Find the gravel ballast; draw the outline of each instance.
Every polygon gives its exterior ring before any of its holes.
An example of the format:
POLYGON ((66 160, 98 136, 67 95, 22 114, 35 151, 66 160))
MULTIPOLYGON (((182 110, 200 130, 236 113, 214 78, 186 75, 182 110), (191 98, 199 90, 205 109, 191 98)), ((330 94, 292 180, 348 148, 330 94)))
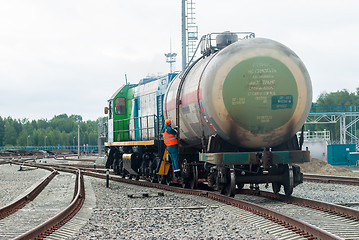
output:
MULTIPOLYGON (((105 188, 105 180, 87 177, 84 181, 90 181, 96 198, 96 205, 89 220, 71 239, 277 239, 250 221, 244 221, 241 217, 240 209, 205 198, 180 194, 111 181, 110 188, 105 188), (141 197, 142 193, 148 193, 151 197, 141 197), (157 196, 160 191, 165 196, 157 196), (129 197, 132 193, 134 198, 129 197)), ((334 203, 357 203, 359 198, 359 186, 353 186, 304 182, 293 189, 293 196, 334 203)), ((0 174, 1 192, 6 191, 0 197, 0 205, 5 205, 20 195, 43 177, 50 173, 44 169, 19 172, 19 166, 0 165, 0 174)), ((265 190, 263 183, 259 189, 265 190)), ((272 191, 270 185, 267 191, 272 191)), ((352 208, 359 209, 356 205, 352 208)))
POLYGON ((11 165, 7 164, 5 165, 0 165, 0 186, 1 191, 0 198, 0 207, 6 206, 11 202, 15 200, 21 195, 28 189, 40 181, 43 177, 48 176, 50 172, 46 170, 40 169, 31 170, 25 171, 19 171, 20 167, 19 165, 11 165))
POLYGON ((105 180, 91 179, 92 183, 97 199, 97 205, 87 225, 83 227, 77 235, 70 239, 275 239, 274 237, 262 231, 250 223, 243 222, 231 213, 235 212, 239 209, 204 198, 179 194, 115 182, 110 182, 110 188, 105 188, 105 180), (131 198, 127 195, 141 196, 140 192, 145 193, 149 193, 150 197, 139 197, 131 198), (158 196, 158 192, 163 192, 165 196, 158 196))

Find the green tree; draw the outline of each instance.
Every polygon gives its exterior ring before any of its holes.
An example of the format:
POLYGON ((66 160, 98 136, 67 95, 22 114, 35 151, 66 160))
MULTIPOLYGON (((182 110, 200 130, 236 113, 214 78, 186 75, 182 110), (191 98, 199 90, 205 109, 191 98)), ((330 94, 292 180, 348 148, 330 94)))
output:
POLYGON ((80 145, 86 144, 93 145, 97 145, 97 125, 99 120, 95 121, 89 121, 83 122, 81 115, 73 115, 69 116, 66 114, 60 114, 49 120, 45 119, 35 120, 30 121, 26 118, 17 120, 10 117, 4 118, 0 117, 0 146, 25 146, 28 144, 32 146, 44 146, 46 141, 46 146, 56 146, 58 143, 62 146, 68 146, 77 145, 77 134, 78 126, 80 126, 80 145))
POLYGON ((12 125, 13 121, 6 121, 5 124, 4 141, 5 146, 8 145, 10 145, 15 146, 18 135, 17 130, 16 132, 16 128, 13 124, 12 125))
POLYGON ((5 126, 5 122, 1 116, 0 117, 0 146, 4 146, 4 142, 5 126))

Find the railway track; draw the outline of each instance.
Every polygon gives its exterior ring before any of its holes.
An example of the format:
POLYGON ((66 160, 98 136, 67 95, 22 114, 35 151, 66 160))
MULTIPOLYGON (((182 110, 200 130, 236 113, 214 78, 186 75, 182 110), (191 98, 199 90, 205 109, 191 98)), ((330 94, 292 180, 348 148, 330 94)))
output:
MULTIPOLYGON (((333 184, 354 185, 359 186, 359 178, 354 177, 336 176, 325 175, 307 174, 303 174, 303 180, 307 182, 311 182, 324 183, 333 184)), ((77 167, 83 170, 90 171, 96 171, 100 173, 105 173, 106 171, 105 167, 103 166, 98 166, 94 165, 93 168, 91 165, 77 164, 68 164, 64 163, 66 164, 61 164, 61 166, 68 166, 77 167), (96 170, 92 169, 96 168, 96 170)), ((91 159, 88 161, 93 162, 97 160, 91 159)), ((70 161, 76 161, 75 159, 71 159, 70 161)), ((69 160, 66 157, 65 160, 69 160)), ((52 166, 50 163, 48 166, 52 166)), ((76 160, 79 161, 81 160, 76 160)), ((86 161, 88 160, 83 160, 86 161)))
MULTIPOLYGON (((38 197, 33 200, 30 206, 25 206, 19 211, 10 215, 8 213, 0 222, 0 239, 8 239, 12 238, 19 239, 41 239, 51 234, 67 222, 80 210, 85 198, 85 193, 83 176, 80 170, 68 169, 67 172, 76 173, 76 180, 71 187, 63 183, 63 179, 66 178, 70 181, 74 176, 71 174, 61 174, 62 178, 57 182, 50 182, 48 187, 41 192, 38 197), (66 193, 72 187, 75 193, 71 194, 66 193), (59 199, 63 199, 63 201, 58 201, 59 199)), ((20 199, 20 203, 13 204, 5 207, 7 213, 16 211, 23 202, 27 203, 30 198, 34 198, 35 193, 31 193, 20 199)), ((36 188, 35 192, 39 192, 38 188, 36 188)), ((42 168, 49 169, 45 166, 42 166, 42 168)), ((24 164, 28 166, 35 164, 24 164)), ((54 170, 52 174, 56 173, 57 174, 54 170)))
POLYGON ((236 195, 236 197, 259 204, 266 207, 285 214, 318 227, 327 231, 342 239, 359 239, 359 211, 354 209, 328 203, 295 197, 287 197, 283 195, 264 191, 255 191, 246 189, 239 192, 242 194, 236 195))
POLYGON ((41 192, 50 182, 58 173, 56 170, 52 169, 47 169, 53 171, 37 185, 29 192, 15 201, 1 208, 0 209, 0 220, 14 213, 25 206, 25 205, 29 203, 37 197, 41 192))
POLYGON ((359 178, 351 177, 336 176, 322 175, 308 174, 304 174, 303 179, 305 181, 311 182, 328 183, 335 184, 354 185, 359 186, 359 178))
MULTIPOLYGON (((227 197, 210 191, 186 189, 143 181, 137 181, 112 175, 108 178, 113 181, 116 181, 175 192, 200 196, 215 200, 242 209, 260 216, 261 217, 253 222, 267 221, 264 224, 271 227, 267 231, 274 234, 278 232, 280 236, 286 236, 290 239, 304 238, 311 239, 336 239, 347 238, 351 239, 359 238, 357 229, 359 229, 359 211, 348 208, 316 201, 291 197, 289 198, 279 194, 275 194, 267 192, 258 192, 247 190, 240 192, 244 194, 253 195, 270 200, 268 204, 263 204, 263 200, 256 204, 256 200, 247 201, 238 197, 234 198, 227 197), (300 217, 290 212, 299 212, 306 213, 300 217), (315 219, 321 219, 319 224, 315 225, 315 219), (272 222, 270 225, 268 219, 272 222)), ((92 169, 87 166, 83 170, 84 175, 105 179, 104 169, 92 169)), ((54 166, 57 170, 71 171, 72 166, 54 166)))

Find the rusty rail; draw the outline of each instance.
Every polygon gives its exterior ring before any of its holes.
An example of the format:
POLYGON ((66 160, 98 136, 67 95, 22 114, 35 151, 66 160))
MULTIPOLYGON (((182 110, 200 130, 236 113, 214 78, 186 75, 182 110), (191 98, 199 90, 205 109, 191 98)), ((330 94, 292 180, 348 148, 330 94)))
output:
POLYGON ((35 228, 19 236, 14 239, 22 239, 20 240, 29 239, 42 239, 47 236, 51 234, 51 233, 59 228, 72 218, 81 208, 85 199, 85 191, 84 184, 83 175, 79 169, 77 173, 75 189, 75 194, 73 199, 69 206, 59 213, 52 218, 35 228))
POLYGON ((297 205, 319 210, 336 214, 341 215, 353 220, 359 221, 359 211, 352 208, 341 206, 334 204, 318 201, 296 197, 290 196, 290 197, 280 194, 275 194, 271 192, 263 191, 258 191, 246 189, 239 190, 239 193, 243 194, 259 196, 284 202, 297 205))
POLYGON ((303 176, 303 180, 306 181, 311 182, 328 183, 335 184, 354 185, 359 186, 359 178, 352 177, 336 176, 322 175, 308 174, 304 174, 303 176))
POLYGON ((70 157, 65 155, 59 155, 53 158, 56 160, 61 160, 72 161, 87 162, 96 162, 96 159, 86 159, 80 158, 82 159, 75 158, 71 158, 71 155, 70 157))
POLYGON ((16 201, 0 209, 0 220, 14 213, 23 207, 31 201, 35 199, 38 195, 48 184, 58 173, 56 170, 52 169, 51 168, 52 172, 42 181, 29 193, 22 197, 16 201))

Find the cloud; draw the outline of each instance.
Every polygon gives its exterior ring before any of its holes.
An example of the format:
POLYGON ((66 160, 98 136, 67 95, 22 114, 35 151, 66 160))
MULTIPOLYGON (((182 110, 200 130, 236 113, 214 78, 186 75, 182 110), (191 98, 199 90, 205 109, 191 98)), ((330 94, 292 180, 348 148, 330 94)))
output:
MULTIPOLYGON (((169 52, 171 39, 173 52, 178 53, 176 69, 181 69, 181 1, 156 0, 152 1, 139 0, 127 1, 107 0, 103 1, 87 0, 73 0, 55 1, 37 0, 33 1, 16 0, 0 2, 0 80, 3 85, 0 90, 0 116, 11 116, 17 118, 49 118, 62 113, 83 115, 84 119, 95 119, 100 116, 108 98, 124 83, 124 75, 127 74, 129 81, 135 83, 146 75, 169 72, 169 66, 165 61, 164 53, 169 52)), ((359 16, 357 12, 359 2, 354 0, 334 1, 294 1, 277 0, 271 1, 257 0, 244 3, 233 0, 227 0, 220 4, 213 0, 195 0, 195 20, 199 27, 199 36, 212 32, 233 31, 254 31, 257 37, 271 38, 286 45, 299 55, 307 67, 313 81, 314 99, 323 91, 333 91, 345 88, 353 92, 359 85, 356 76, 356 57, 359 52, 359 16)))

